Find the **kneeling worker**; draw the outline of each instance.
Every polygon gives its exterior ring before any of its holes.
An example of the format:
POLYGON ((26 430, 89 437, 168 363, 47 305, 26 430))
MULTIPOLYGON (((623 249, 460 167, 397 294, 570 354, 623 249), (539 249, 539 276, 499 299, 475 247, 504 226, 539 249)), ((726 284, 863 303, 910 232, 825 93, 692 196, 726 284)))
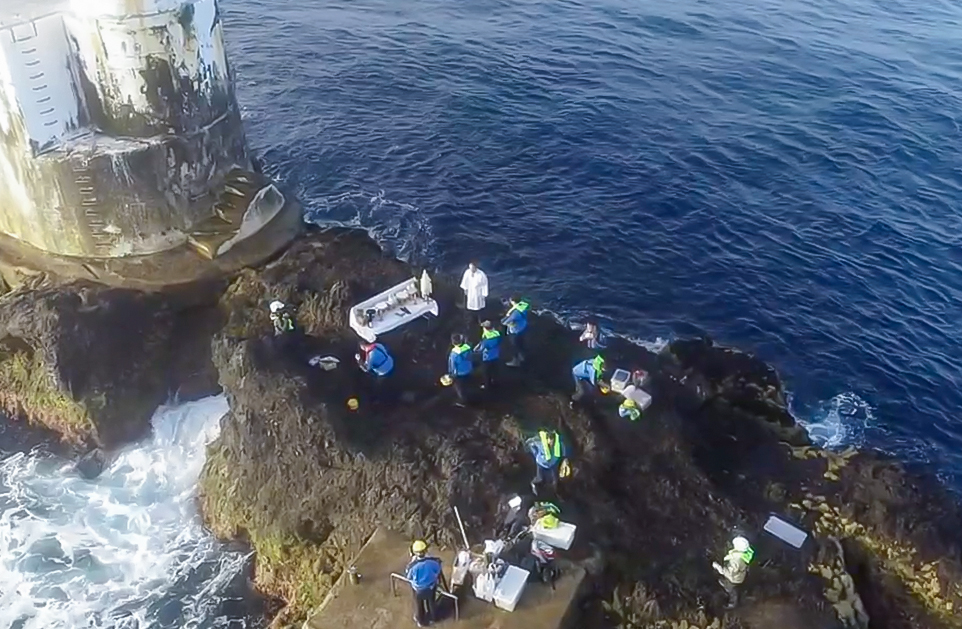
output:
POLYGON ((572 397, 572 404, 582 401, 584 397, 593 393, 594 389, 600 385, 605 366, 605 361, 600 355, 596 355, 593 359, 589 359, 579 362, 572 370, 572 374, 575 386, 575 391, 572 397))
POLYGON ((728 608, 734 608, 738 601, 737 587, 744 582, 748 568, 754 556, 754 551, 746 537, 738 536, 731 541, 731 548, 724 558, 724 566, 717 563, 712 564, 713 569, 721 575, 719 582, 729 595, 728 608))
POLYGON ((452 378, 454 387, 458 400, 457 404, 464 407, 467 403, 466 390, 467 382, 473 370, 472 355, 472 349, 470 345, 466 344, 464 336, 460 334, 455 334, 451 336, 452 346, 448 359, 448 375, 452 378))
POLYGON ((474 350, 481 353, 482 361, 481 366, 483 381, 482 386, 490 388, 493 384, 497 376, 497 370, 500 357, 500 351, 501 335, 499 331, 494 328, 492 322, 487 320, 482 323, 482 335, 481 340, 474 350))
POLYGON ((435 605, 438 583, 443 578, 441 559, 427 556, 427 543, 417 539, 412 545, 411 552, 412 557, 406 568, 406 578, 411 582, 414 599, 414 622, 419 627, 424 627, 432 623, 435 619, 435 605))
POLYGON ((553 492, 557 493, 557 484, 559 476, 563 478, 570 474, 570 465, 567 460, 567 449, 560 436, 556 431, 541 430, 536 436, 527 440, 526 445, 534 458, 536 465, 536 475, 531 484, 533 494, 537 496, 539 487, 548 482, 553 492))

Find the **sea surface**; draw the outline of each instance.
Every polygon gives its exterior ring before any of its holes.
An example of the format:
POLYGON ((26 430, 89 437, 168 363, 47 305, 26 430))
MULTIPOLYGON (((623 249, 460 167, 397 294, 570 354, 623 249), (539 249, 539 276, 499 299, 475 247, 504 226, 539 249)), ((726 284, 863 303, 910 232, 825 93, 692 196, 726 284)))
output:
MULTIPOLYGON (((501 295, 518 291, 575 325, 587 314, 600 315, 609 329, 655 348, 676 337, 700 334, 755 353, 780 369, 796 415, 823 444, 877 448, 933 470, 951 487, 962 490, 962 431, 959 356, 962 352, 962 130, 962 4, 932 0, 676 0, 672 2, 613 0, 470 0, 220 0, 228 45, 250 141, 273 174, 306 205, 311 221, 367 227, 385 247, 426 268, 456 273, 476 257, 501 295)), ((0 438, 0 629, 256 628, 263 623, 244 592, 247 551, 218 544, 202 527, 193 500, 207 442, 216 435, 227 402, 221 397, 158 409, 152 439, 130 446, 94 481, 80 479, 69 464, 41 451, 20 452, 0 438)))
POLYGON ((455 273, 476 256, 501 294, 519 291, 574 322, 585 313, 599 314, 617 332, 648 341, 701 333, 757 354, 777 367, 791 393, 794 412, 825 444, 870 446, 931 467, 951 486, 962 488, 962 398, 959 357, 962 352, 962 4, 936 0, 554 0, 349 0, 223 0, 224 20, 250 139, 276 176, 307 205, 312 220, 362 225, 401 256, 455 273))

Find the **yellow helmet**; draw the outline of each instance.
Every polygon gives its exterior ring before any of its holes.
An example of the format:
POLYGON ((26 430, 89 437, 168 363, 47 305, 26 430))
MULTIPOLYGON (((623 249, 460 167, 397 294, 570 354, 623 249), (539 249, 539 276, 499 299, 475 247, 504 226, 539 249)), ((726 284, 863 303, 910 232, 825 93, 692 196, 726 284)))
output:
POLYGON ((539 519, 539 521, 542 527, 546 529, 550 529, 557 528, 559 524, 559 520, 554 514, 548 514, 539 519))
POLYGON ((427 544, 421 540, 417 540, 412 543, 411 551, 416 554, 425 552, 427 549, 427 544))
POLYGON ((630 398, 626 398, 622 403, 625 407, 629 407, 629 408, 637 406, 634 400, 630 398))

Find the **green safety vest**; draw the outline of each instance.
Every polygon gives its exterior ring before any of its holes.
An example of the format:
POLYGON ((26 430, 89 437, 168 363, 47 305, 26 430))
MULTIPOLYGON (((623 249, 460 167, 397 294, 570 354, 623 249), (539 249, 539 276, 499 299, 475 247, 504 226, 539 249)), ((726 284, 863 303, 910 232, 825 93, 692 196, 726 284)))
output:
MULTIPOLYGON (((552 454, 551 448, 548 442, 548 431, 540 431, 539 434, 544 451, 547 454, 552 454)), ((553 458, 561 458, 561 449, 560 436, 555 432, 555 436, 553 452, 553 458)))
POLYGON ((471 346, 467 344, 461 344, 463 345, 453 347, 453 351, 458 354, 462 354, 466 352, 471 352, 471 346))
POLYGON ((597 375, 601 375, 604 369, 604 360, 601 356, 597 356, 592 360, 592 365, 597 375))
POLYGON ((529 308, 529 304, 525 301, 521 301, 517 303, 512 305, 509 309, 507 314, 511 314, 514 310, 518 310, 518 311, 523 313, 529 308))
POLYGON ((482 334, 482 338, 485 339, 497 338, 501 336, 500 332, 496 330, 490 329, 492 330, 483 329, 482 334))
POLYGON ((725 560, 726 562, 732 559, 741 558, 743 562, 747 565, 749 565, 753 559, 754 555, 754 548, 750 548, 743 552, 738 551, 733 549, 726 555, 725 560))

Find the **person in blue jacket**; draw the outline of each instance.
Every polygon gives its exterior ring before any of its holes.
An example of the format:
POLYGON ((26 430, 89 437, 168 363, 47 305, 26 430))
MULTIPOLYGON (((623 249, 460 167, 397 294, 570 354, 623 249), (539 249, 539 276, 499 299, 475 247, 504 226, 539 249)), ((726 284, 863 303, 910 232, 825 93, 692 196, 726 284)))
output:
POLYGON ((587 359, 576 364, 572 370, 572 374, 575 387, 575 391, 572 397, 572 405, 583 400, 585 396, 589 395, 600 385, 605 366, 604 360, 600 355, 596 355, 593 359, 587 359))
POLYGON ((482 329, 481 340, 474 349, 475 352, 481 354, 482 387, 490 388, 493 384, 497 376, 497 370, 500 357, 500 352, 501 334, 498 330, 494 329, 492 322, 487 320, 481 323, 482 329))
POLYGON ((511 305, 501 323, 506 326, 508 338, 514 350, 514 357, 505 365, 513 367, 521 366, 525 360, 524 349, 525 334, 528 326, 528 317, 530 309, 530 305, 515 294, 510 300, 511 305))
POLYGON ((359 344, 360 352, 355 356, 359 367, 363 372, 374 375, 369 392, 374 400, 384 402, 389 401, 390 394, 388 384, 389 377, 394 368, 394 360, 390 353, 383 344, 375 342, 363 342, 359 344))
POLYGON ((452 346, 448 359, 448 374, 452 379, 457 398, 457 405, 464 407, 467 403, 466 388, 473 369, 471 346, 466 343, 463 335, 455 334, 451 336, 452 346))
POLYGON ((374 374, 378 378, 382 378, 387 376, 393 371, 394 365, 394 359, 384 345, 376 342, 372 343, 362 341, 359 345, 360 353, 356 356, 360 369, 365 372, 374 374))
POLYGON ((435 605, 438 585, 443 576, 442 564, 440 559, 426 555, 427 549, 427 543, 417 539, 412 545, 411 552, 411 559, 406 568, 405 576, 411 582, 414 598, 414 622, 419 627, 424 627, 435 621, 435 605))
MULTIPOLYGON (((528 439, 525 444, 535 460, 536 466, 536 474, 530 485, 535 496, 539 495, 539 488, 546 482, 550 485, 552 490, 556 492, 559 475, 569 465, 567 461, 568 453, 566 445, 557 431, 541 430, 537 435, 528 439)), ((566 469, 563 474, 567 475, 566 469)))

